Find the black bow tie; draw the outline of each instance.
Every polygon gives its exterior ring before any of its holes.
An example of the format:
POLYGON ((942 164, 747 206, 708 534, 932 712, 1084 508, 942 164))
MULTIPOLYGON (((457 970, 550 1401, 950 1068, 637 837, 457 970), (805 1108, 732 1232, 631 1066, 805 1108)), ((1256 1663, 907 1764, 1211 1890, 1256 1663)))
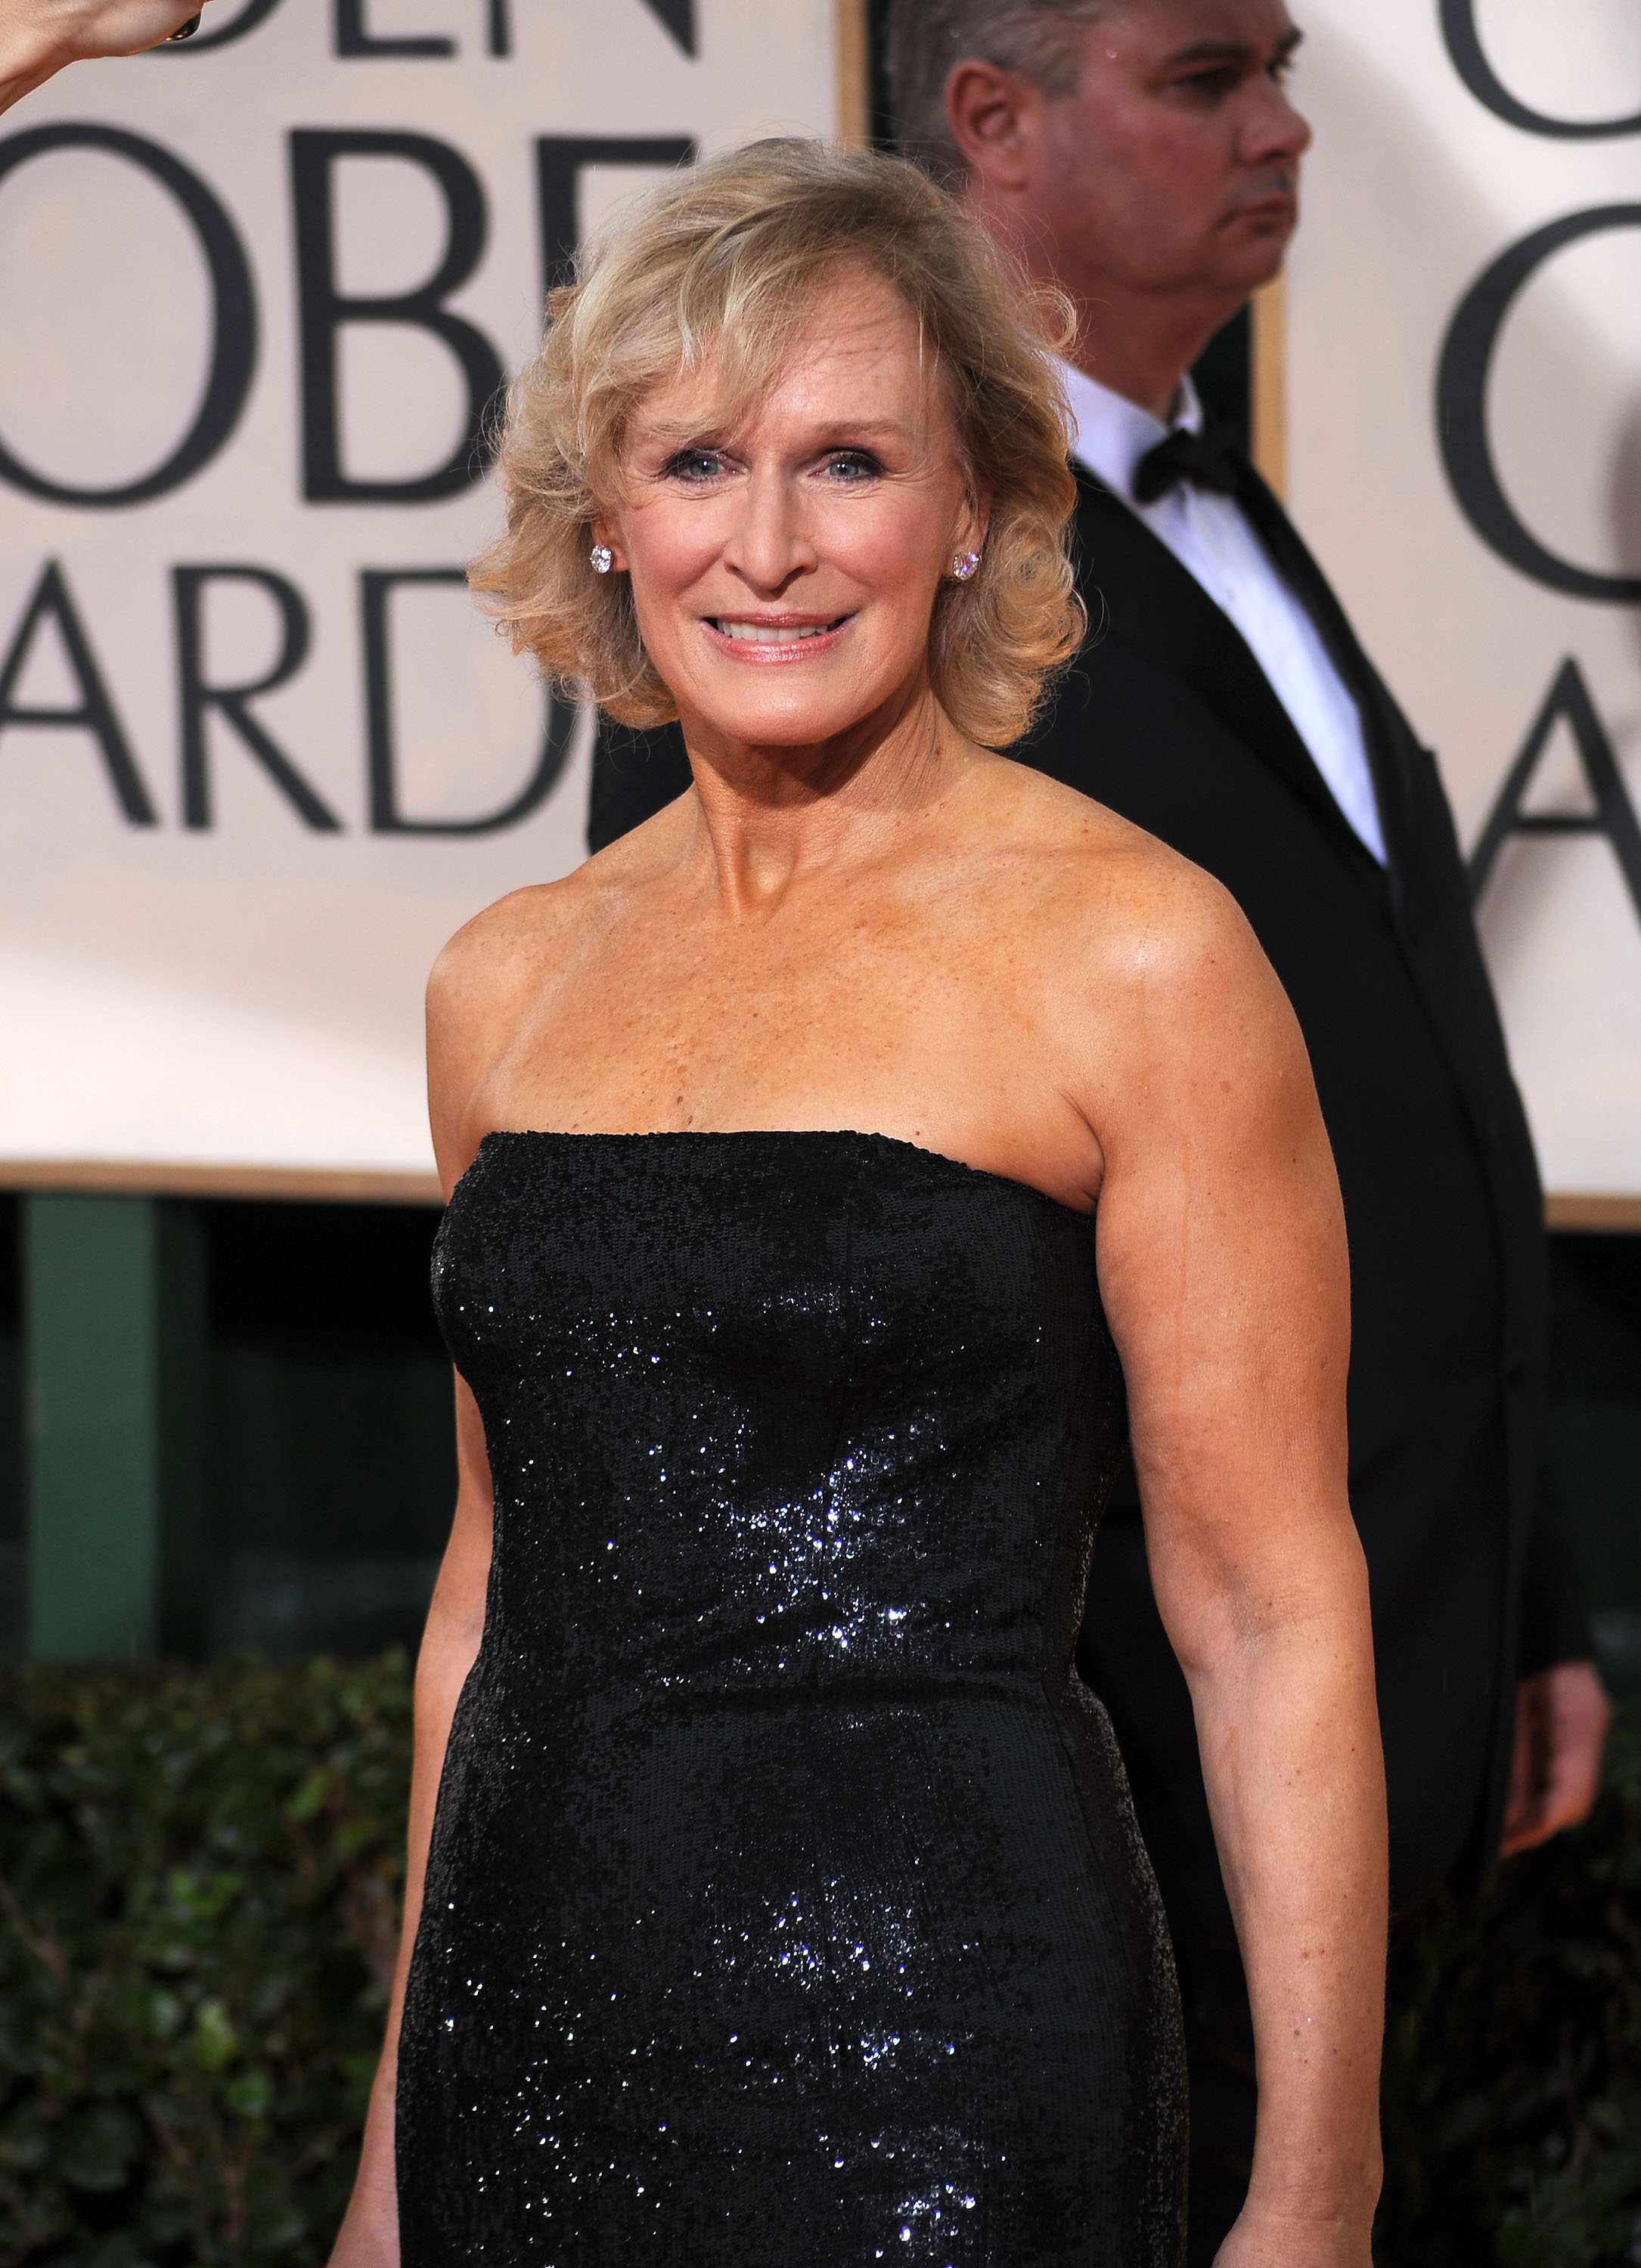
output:
POLYGON ((1239 484, 1233 436, 1227 427, 1214 423, 1197 433, 1181 426, 1174 429, 1140 460, 1132 479, 1135 501, 1147 504, 1163 497, 1181 482, 1225 495, 1234 494, 1239 484))

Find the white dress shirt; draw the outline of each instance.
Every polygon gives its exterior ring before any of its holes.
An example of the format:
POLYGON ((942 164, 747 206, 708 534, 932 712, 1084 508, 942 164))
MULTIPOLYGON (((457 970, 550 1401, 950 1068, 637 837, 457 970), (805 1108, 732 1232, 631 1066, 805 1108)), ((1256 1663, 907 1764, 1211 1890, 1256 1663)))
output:
MULTIPOLYGON (((1132 482, 1141 459, 1172 430, 1145 410, 1067 364, 1060 366, 1076 428, 1072 453, 1149 527, 1232 622, 1256 658, 1349 824, 1379 864, 1387 862, 1358 706, 1339 674, 1307 610, 1286 583, 1233 497, 1180 482, 1151 504, 1135 501, 1132 482)), ((1201 431, 1204 414, 1189 377, 1186 378, 1172 426, 1201 431)))

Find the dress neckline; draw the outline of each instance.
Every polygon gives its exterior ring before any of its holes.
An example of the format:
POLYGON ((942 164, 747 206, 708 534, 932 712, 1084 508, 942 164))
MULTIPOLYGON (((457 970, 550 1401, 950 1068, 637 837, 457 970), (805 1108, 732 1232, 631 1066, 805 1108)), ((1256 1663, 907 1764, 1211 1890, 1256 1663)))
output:
POLYGON ((1017 1178, 973 1166, 945 1152, 881 1132, 854 1129, 652 1130, 632 1132, 580 1131, 526 1128, 492 1130, 482 1138, 472 1164, 477 1164, 489 1145, 511 1141, 618 1145, 663 1143, 687 1144, 725 1144, 769 1142, 842 1142, 874 1145, 934 1165, 976 1181, 1001 1185, 1049 1206, 1076 1221, 1093 1223, 1097 1208, 1083 1211, 1017 1178))

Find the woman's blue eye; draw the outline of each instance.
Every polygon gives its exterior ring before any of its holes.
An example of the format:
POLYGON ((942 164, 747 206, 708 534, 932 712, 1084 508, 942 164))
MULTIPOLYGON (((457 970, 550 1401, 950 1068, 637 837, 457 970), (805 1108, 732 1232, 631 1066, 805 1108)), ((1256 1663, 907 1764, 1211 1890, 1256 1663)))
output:
POLYGON ((869 479, 877 469, 873 460, 862 455, 852 453, 833 458, 827 464, 828 474, 845 475, 851 479, 869 479))
POLYGON ((708 480, 716 476, 722 469, 722 461, 715 453, 703 451, 684 453, 674 460, 669 469, 679 477, 691 481, 708 480))

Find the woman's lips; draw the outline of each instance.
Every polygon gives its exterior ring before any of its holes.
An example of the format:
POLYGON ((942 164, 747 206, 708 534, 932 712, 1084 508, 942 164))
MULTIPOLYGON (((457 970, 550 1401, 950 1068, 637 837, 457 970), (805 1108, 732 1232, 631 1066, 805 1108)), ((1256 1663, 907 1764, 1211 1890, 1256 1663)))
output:
POLYGON ((703 618, 702 628, 711 644, 719 652, 738 662, 757 666, 787 666, 819 658, 835 648, 854 617, 847 615, 822 620, 768 618, 703 618))

